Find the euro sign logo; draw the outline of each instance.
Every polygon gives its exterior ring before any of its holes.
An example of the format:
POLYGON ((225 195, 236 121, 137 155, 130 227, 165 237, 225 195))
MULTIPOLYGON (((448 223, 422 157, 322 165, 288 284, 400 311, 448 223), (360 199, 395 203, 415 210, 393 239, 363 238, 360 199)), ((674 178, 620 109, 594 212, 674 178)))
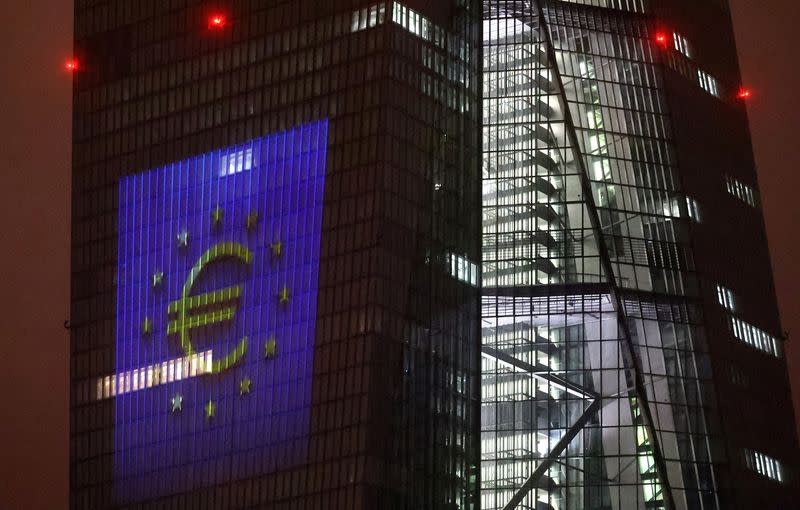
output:
MULTIPOLYGON (((168 304, 168 316, 173 318, 168 322, 167 335, 179 335, 182 348, 187 357, 194 355, 190 333, 194 329, 232 320, 237 310, 237 303, 242 293, 242 285, 237 285, 194 296, 190 295, 195 282, 203 270, 211 263, 228 258, 237 259, 250 267, 254 255, 243 245, 236 243, 220 243, 205 251, 192 269, 182 291, 181 298, 168 304)), ((248 337, 244 336, 239 342, 236 348, 221 359, 214 359, 212 363, 212 373, 219 373, 234 365, 245 355, 248 345, 248 337)))

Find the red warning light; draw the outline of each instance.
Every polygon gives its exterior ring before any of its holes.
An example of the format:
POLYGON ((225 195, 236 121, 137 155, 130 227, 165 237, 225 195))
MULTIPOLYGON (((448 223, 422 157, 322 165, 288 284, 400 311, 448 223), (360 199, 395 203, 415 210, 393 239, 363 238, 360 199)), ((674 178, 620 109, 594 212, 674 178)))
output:
POLYGON ((747 99, 751 97, 752 96, 752 92, 750 89, 746 88, 740 88, 738 93, 737 96, 739 99, 747 99))
POLYGON ((227 23, 227 19, 225 15, 217 13, 218 14, 213 14, 209 17, 208 22, 208 28, 212 30, 217 30, 221 29, 225 27, 227 23))
POLYGON ((79 65, 77 60, 73 58, 74 59, 69 59, 64 63, 64 67, 67 72, 74 72, 78 70, 79 69, 79 65))
POLYGON ((666 34, 662 32, 660 32, 656 34, 655 39, 658 44, 666 48, 668 44, 668 38, 666 34))

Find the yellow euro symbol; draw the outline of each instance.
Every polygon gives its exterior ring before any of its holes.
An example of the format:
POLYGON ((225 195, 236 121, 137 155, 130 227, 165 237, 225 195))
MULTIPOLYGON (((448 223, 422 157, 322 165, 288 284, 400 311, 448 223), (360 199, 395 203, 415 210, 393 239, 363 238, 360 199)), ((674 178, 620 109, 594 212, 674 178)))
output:
MULTIPOLYGON (((235 301, 239 299, 242 293, 242 285, 237 285, 199 295, 190 296, 193 285, 200 274, 209 264, 218 260, 228 258, 238 259, 248 265, 252 264, 253 254, 244 246, 237 243, 220 243, 204 252, 193 268, 183 288, 181 298, 169 304, 167 315, 176 317, 168 322, 167 335, 179 335, 182 348, 187 357, 193 355, 194 351, 190 337, 190 330, 233 319, 236 312, 235 301)), ((247 351, 248 337, 244 336, 240 341, 237 347, 223 358, 212 362, 212 373, 219 373, 238 362, 247 351)))

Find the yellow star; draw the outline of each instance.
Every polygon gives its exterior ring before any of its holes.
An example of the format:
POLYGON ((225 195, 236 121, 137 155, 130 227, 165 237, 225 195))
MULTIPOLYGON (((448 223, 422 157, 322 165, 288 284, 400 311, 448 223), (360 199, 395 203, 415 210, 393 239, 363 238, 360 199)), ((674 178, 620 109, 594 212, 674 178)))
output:
POLYGON ((248 215, 246 221, 246 228, 249 230, 253 228, 257 225, 259 217, 258 213, 255 211, 251 211, 248 215))
POLYGON ((188 244, 188 233, 184 228, 178 235, 177 237, 178 245, 180 248, 185 248, 188 244))
POLYGON ((288 287, 284 285, 279 294, 279 302, 282 304, 287 304, 289 301, 290 295, 288 287))
POLYGON ((221 223, 224 213, 222 208, 218 206, 212 211, 211 217, 212 219, 213 226, 216 226, 221 223))
POLYGON ((272 255, 277 258, 281 256, 282 254, 282 245, 281 241, 278 241, 270 245, 271 249, 272 255))
POLYGON ((265 344, 264 355, 265 359, 274 359, 277 355, 277 342, 274 336, 271 336, 265 344))
POLYGON ((182 404, 183 396, 178 393, 173 396, 171 400, 171 412, 174 413, 180 411, 182 411, 182 404))
POLYGON ((152 332, 153 326, 152 321, 148 318, 150 317, 145 317, 145 318, 142 324, 142 333, 145 335, 150 335, 152 332))
POLYGON ((207 419, 211 419, 215 416, 216 408, 216 407, 212 400, 209 400, 207 404, 205 406, 205 414, 207 419))
POLYGON ((162 271, 158 271, 153 274, 152 279, 152 284, 153 288, 156 288, 161 285, 163 281, 164 274, 162 271))
POLYGON ((251 390, 251 385, 252 381, 247 377, 246 377, 240 381, 239 390, 241 395, 249 394, 251 390))

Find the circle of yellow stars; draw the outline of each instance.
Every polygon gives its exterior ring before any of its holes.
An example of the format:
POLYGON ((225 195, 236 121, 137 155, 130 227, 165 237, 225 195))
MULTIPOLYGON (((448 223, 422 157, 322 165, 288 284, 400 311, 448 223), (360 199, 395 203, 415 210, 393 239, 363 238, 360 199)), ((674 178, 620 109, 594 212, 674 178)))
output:
MULTIPOLYGON (((278 356, 278 346, 276 337, 272 334, 263 345, 263 358, 270 361, 278 356)), ((172 415, 183 412, 184 396, 178 391, 169 399, 169 408, 172 415)), ((211 212, 211 220, 212 228, 219 228, 224 218, 224 209, 217 205, 211 212)), ((239 394, 242 398, 250 394, 253 383, 249 377, 245 376, 239 381, 239 394)), ((154 290, 160 289, 164 284, 165 275, 160 269, 151 274, 151 285, 154 290)), ((217 404, 210 398, 203 407, 206 420, 211 420, 217 415, 217 404)), ((190 240, 188 231, 184 227, 177 235, 177 247, 183 251, 187 248, 190 240)), ((258 225, 259 216, 257 211, 252 211, 246 216, 245 226, 249 233, 258 225)), ((147 315, 143 321, 141 327, 142 336, 150 337, 154 330, 154 323, 147 315)), ((289 287, 284 284, 277 296, 280 305, 287 305, 291 299, 289 287)), ((273 259, 279 259, 283 253, 283 243, 278 240, 270 245, 270 251, 273 259)))

